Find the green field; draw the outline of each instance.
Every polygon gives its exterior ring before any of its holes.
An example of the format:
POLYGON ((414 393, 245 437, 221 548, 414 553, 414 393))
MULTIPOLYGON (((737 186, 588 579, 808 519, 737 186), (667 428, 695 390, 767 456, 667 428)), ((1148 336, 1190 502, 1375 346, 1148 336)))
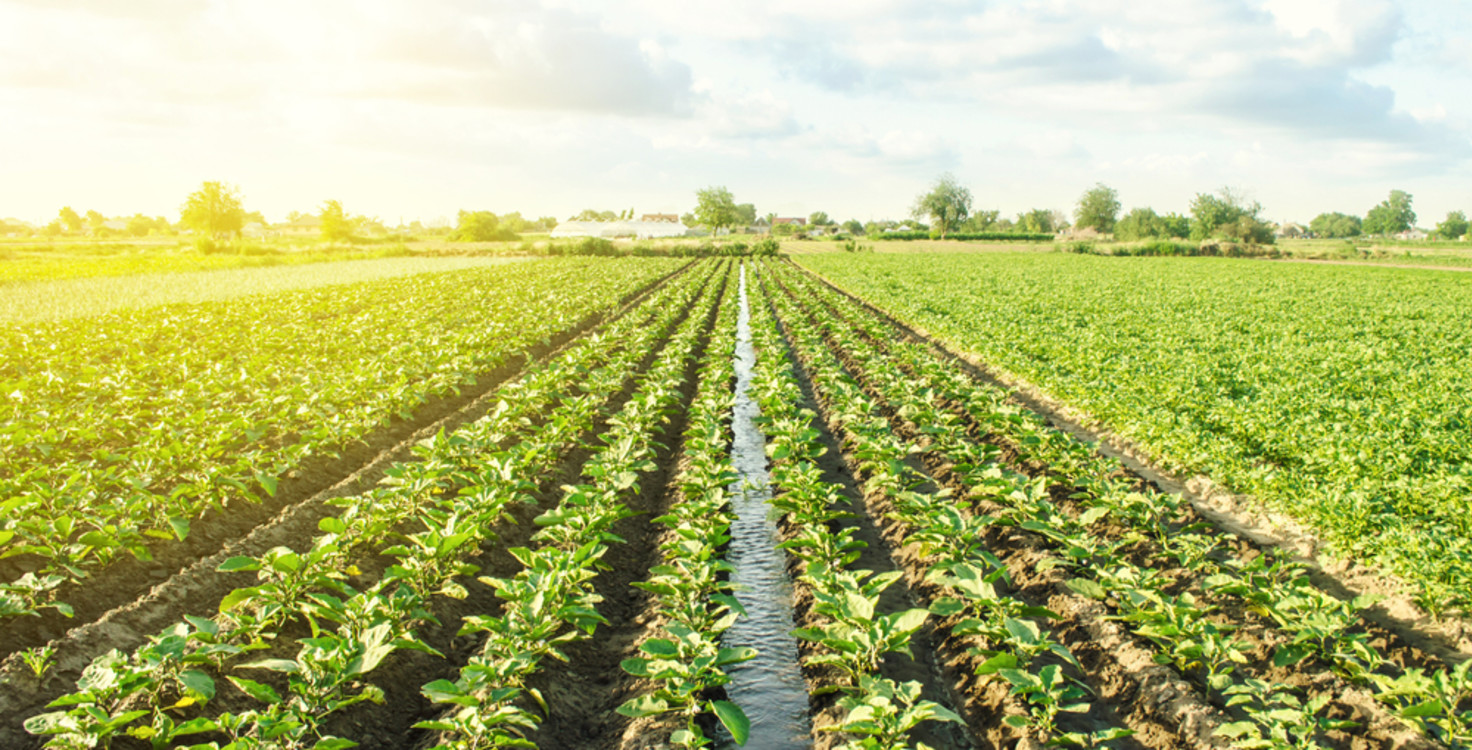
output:
POLYGON ((176 269, 167 274, 140 272, 129 275, 99 274, 0 284, 0 322, 46 321, 102 314, 110 311, 170 304, 221 301, 244 296, 266 294, 399 277, 488 267, 520 259, 473 256, 455 257, 407 257, 327 261, 313 263, 258 267, 222 266, 217 269, 191 271, 176 269))
POLYGON ((1346 556, 1380 562, 1419 585, 1423 605, 1435 612, 1472 602, 1472 518, 1465 510, 1472 479, 1472 280, 1458 272, 1291 264, 1229 259, 1105 258, 1059 254, 984 254, 967 255, 811 255, 800 263, 902 318, 1094 417, 1158 455, 1178 471, 1200 473, 1306 521, 1346 556))

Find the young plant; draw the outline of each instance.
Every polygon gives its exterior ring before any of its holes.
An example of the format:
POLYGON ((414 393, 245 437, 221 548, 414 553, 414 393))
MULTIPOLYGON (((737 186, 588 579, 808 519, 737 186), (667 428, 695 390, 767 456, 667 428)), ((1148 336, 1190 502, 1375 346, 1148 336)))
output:
POLYGON ((838 704, 848 712, 838 724, 821 727, 821 731, 846 733, 860 736, 841 746, 840 750, 898 750, 905 748, 928 750, 928 746, 922 743, 911 745, 908 741, 909 732, 925 721, 935 721, 961 723, 961 718, 951 711, 933 702, 921 699, 921 684, 915 681, 899 684, 884 678, 866 675, 860 679, 858 692, 842 697, 838 704))

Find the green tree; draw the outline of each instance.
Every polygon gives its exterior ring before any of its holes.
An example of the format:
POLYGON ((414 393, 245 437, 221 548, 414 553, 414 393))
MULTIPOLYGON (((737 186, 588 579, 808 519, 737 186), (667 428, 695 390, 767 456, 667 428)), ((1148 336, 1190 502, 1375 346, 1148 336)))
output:
POLYGON ((1457 210, 1448 213, 1446 219, 1435 228, 1435 235, 1442 239, 1452 240, 1459 239, 1468 233, 1469 223, 1463 211, 1457 210))
POLYGON ((728 189, 722 186, 712 186, 696 191, 697 205, 694 212, 699 223, 709 228, 713 234, 719 234, 721 230, 735 225, 738 220, 737 208, 731 193, 728 189))
POLYGON ((828 226, 834 223, 829 217, 827 213, 823 211, 814 211, 808 218, 808 224, 811 226, 828 226))
POLYGON ((154 227, 154 220, 140 213, 138 213, 129 218, 127 222, 125 231, 129 236, 136 237, 142 237, 148 234, 154 227))
POLYGON ((757 211, 753 203, 744 203, 736 206, 737 216, 736 226, 745 227, 751 227, 757 222, 757 211))
POLYGON ((1359 217, 1336 212, 1326 212, 1318 215, 1310 222, 1309 229, 1315 236, 1325 238, 1342 238, 1359 236, 1362 232, 1362 223, 1359 217))
POLYGON ((955 231, 966 221, 970 213, 973 199, 970 190, 960 185, 950 173, 944 173, 936 182, 930 191, 918 197, 911 213, 912 217, 916 219, 929 218, 935 231, 939 232, 941 239, 945 239, 946 235, 955 231))
POLYGON ((865 234, 865 229, 862 223, 855 219, 851 219, 843 224, 843 227, 846 232, 852 235, 861 235, 865 234))
POLYGON ((222 182, 206 181, 199 190, 190 195, 181 209, 181 223, 207 238, 227 238, 239 232, 243 225, 244 211, 241 198, 237 189, 222 182))
POLYGON ((1132 209, 1116 222, 1113 228, 1113 234, 1117 240, 1129 241, 1159 237, 1163 235, 1164 223, 1159 215, 1151 208, 1145 207, 1132 209))
POLYGON ((84 220, 78 213, 69 206, 64 206, 59 213, 58 218, 65 232, 71 234, 80 233, 84 225, 84 220))
POLYGON ((995 209, 974 211, 961 227, 959 231, 974 233, 996 231, 995 227, 1000 219, 1000 211, 995 209))
POLYGON ((1055 223, 1055 212, 1047 209, 1033 209, 1025 213, 1019 214, 1017 224, 1019 231, 1037 234, 1054 234, 1058 229, 1055 223))
POLYGON ((332 242, 349 240, 353 236, 354 224, 337 200, 328 200, 323 203, 320 213, 320 231, 323 238, 332 242))
POLYGON ((1190 217, 1173 212, 1165 214, 1161 217, 1161 221, 1164 228, 1166 237, 1177 238, 1188 238, 1190 234, 1190 217))
POLYGON ((1391 191, 1387 199, 1371 209, 1366 216, 1362 225, 1365 234, 1387 235, 1410 230, 1414 225, 1417 217, 1412 207, 1412 195, 1398 189, 1391 191))
POLYGON ((1097 182, 1094 187, 1085 192, 1078 200, 1076 226, 1080 228, 1091 227, 1101 233, 1106 234, 1113 232, 1118 214, 1121 208, 1117 193, 1114 189, 1097 182))
POLYGON ((490 211, 469 211, 461 210, 458 214, 457 229, 451 234, 450 239, 454 241, 473 241, 477 242, 496 241, 512 241, 520 239, 518 235, 502 225, 498 217, 490 211))
POLYGON ((1197 241, 1212 238, 1220 238, 1240 242, 1271 244, 1274 240, 1272 228, 1259 217, 1261 206, 1255 201, 1250 203, 1237 192, 1229 188, 1222 188, 1218 195, 1197 194, 1191 205, 1192 216, 1190 237, 1197 241))
POLYGON ((85 219, 89 233, 95 235, 99 234, 104 230, 104 226, 107 221, 107 217, 95 210, 88 210, 85 215, 85 219))

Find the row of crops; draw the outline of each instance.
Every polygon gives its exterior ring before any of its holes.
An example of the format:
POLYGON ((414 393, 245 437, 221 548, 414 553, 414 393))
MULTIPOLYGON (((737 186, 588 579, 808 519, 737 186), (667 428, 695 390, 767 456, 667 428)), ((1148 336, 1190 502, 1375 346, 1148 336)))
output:
POLYGON ((217 304, 189 304, 126 311, 62 322, 6 327, 0 364, 0 425, 0 622, 49 608, 70 616, 75 601, 62 587, 81 581, 122 555, 146 560, 170 541, 185 541, 199 516, 269 499, 292 470, 313 458, 336 454, 428 400, 474 384, 477 376, 517 362, 524 350, 580 323, 676 266, 656 261, 602 264, 556 261, 450 274, 433 274, 300 292, 217 304))
POLYGON ((1307 523, 1339 557, 1376 564, 1411 582, 1417 603, 1433 616, 1465 610, 1472 599, 1472 518, 1465 510, 1472 487, 1472 369, 1465 366, 1472 348, 1472 288, 1457 275, 1432 271, 1309 266, 1208 259, 1136 259, 1033 255, 976 254, 960 256, 808 256, 801 263, 909 323, 1082 411, 1141 446, 1178 473, 1203 475, 1307 523))
MULTIPOLYGON (((69 692, 49 700, 48 710, 26 718, 25 729, 59 747, 93 747, 140 741, 155 747, 349 747, 363 739, 380 746, 399 746, 404 737, 350 737, 372 723, 370 704, 412 706, 419 742, 446 747, 498 747, 541 723, 547 701, 533 685, 545 659, 565 658, 563 651, 604 622, 593 583, 608 547, 621 541, 612 530, 633 512, 625 504, 662 465, 660 435, 683 412, 696 361, 705 356, 704 385, 693 429, 709 440, 731 361, 707 345, 720 300, 731 319, 725 274, 710 264, 662 287, 636 308, 499 388, 488 414, 422 441, 369 492, 333 500, 338 512, 321 520, 316 535, 251 556, 230 557, 216 571, 241 585, 133 649, 113 649, 91 661, 69 692), (423 672, 407 655, 442 662, 439 679, 408 685, 402 678, 423 672), (472 650, 461 642, 481 639, 472 650)), ((693 450, 720 451, 717 443, 692 441, 693 450)), ((691 475, 692 486, 713 481, 691 475)))
MULTIPOLYGON (((777 522, 795 593, 792 621, 816 748, 1118 747, 1472 748, 1472 663, 1440 657, 1364 615, 1372 599, 1341 599, 1314 586, 1301 563, 1218 530, 1192 507, 1058 429, 941 351, 787 261, 747 262, 740 296, 741 263, 713 259, 694 262, 558 261, 397 281, 398 288, 345 287, 306 294, 333 298, 390 331, 363 331, 330 315, 255 303, 297 330, 343 325, 325 340, 384 338, 354 351, 357 371, 396 347, 461 348, 456 363, 380 381, 418 392, 406 406, 352 434, 380 437, 397 420, 421 427, 358 489, 275 499, 262 482, 344 445, 308 435, 321 414, 269 440, 239 436, 218 457, 256 448, 303 452, 268 473, 251 468, 200 496, 230 496, 227 512, 274 500, 285 507, 248 536, 195 549, 222 521, 212 504, 135 523, 145 555, 185 547, 197 557, 138 602, 93 617, 85 606, 36 648, 11 647, 0 669, 0 746, 77 748, 635 748, 755 745, 770 717, 732 699, 762 689, 743 668, 758 654, 731 634, 744 612, 733 579, 733 495, 744 491, 731 457, 737 318, 747 315, 758 356, 749 394, 761 407, 777 522), (485 287, 473 303, 439 307, 429 293, 485 287), (452 403, 460 410, 440 421, 410 414, 416 404, 452 403), (485 394, 456 402, 456 387, 485 394)), ((123 545, 70 563, 30 550, 0 561, 63 580, 33 595, 11 588, 15 614, 0 621, 0 633, 22 633, 21 622, 50 621, 137 550, 123 545)), ((74 529, 51 529, 58 548, 118 525, 106 503, 73 503, 74 529)), ((310 361, 306 349, 278 358, 314 378, 349 364, 310 361)), ((216 400, 215 411, 263 407, 244 395, 216 400)), ((115 486, 154 465, 118 461, 115 486)), ((210 311, 178 307, 208 339, 210 311)), ((190 342, 158 339, 154 356, 166 360, 190 342)), ((306 388, 272 397, 288 405, 315 392, 306 388)), ((171 503, 158 492, 136 503, 171 503)))
MULTIPOLYGON (((1291 559, 1255 548, 1211 528, 1177 497, 1161 494, 1035 416, 1008 403, 1005 391, 980 385, 927 346, 906 341, 863 308, 793 269, 776 268, 774 305, 831 430, 842 437, 847 460, 861 482, 867 514, 889 520, 888 541, 913 583, 914 602, 926 604, 936 629, 969 645, 971 687, 956 708, 997 743, 1016 741, 1010 730, 1056 746, 1093 746, 1173 735, 1167 746, 1217 743, 1245 747, 1350 747, 1366 741, 1399 746, 1467 746, 1472 740, 1472 682, 1468 664, 1444 665, 1358 615, 1366 600, 1341 601, 1315 588, 1291 559)), ((913 609, 860 618, 859 637, 835 609, 859 605, 861 597, 832 598, 812 568, 806 579, 831 630, 806 635, 821 645, 811 663, 843 666, 834 676, 851 708, 879 693, 891 715, 888 725, 874 709, 861 714, 863 730, 904 730, 924 715, 953 718, 910 695, 909 702, 867 680, 852 663, 857 643, 903 651, 920 618, 913 609)), ((827 561, 851 558, 852 539, 813 541, 827 561)), ((801 496, 836 498, 839 490, 806 487, 801 496)), ((894 735, 874 747, 896 746, 894 735)), ((890 582, 873 575, 876 590, 890 582)))

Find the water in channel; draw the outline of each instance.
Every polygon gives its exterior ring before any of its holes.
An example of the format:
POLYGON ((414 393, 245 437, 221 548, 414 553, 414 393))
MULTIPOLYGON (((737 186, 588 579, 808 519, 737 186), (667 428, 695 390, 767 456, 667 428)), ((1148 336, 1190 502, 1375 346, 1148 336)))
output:
MULTIPOLYGON (((749 394, 756 356, 752 342, 745 264, 740 275, 740 308, 735 359, 736 384, 733 429, 732 461, 741 478, 732 488, 735 515, 728 556, 735 568, 732 579, 738 588, 736 596, 747 612, 723 635, 726 647, 749 646, 759 651, 755 659, 729 667, 728 696, 749 716, 751 727, 747 748, 782 750, 811 747, 811 725, 808 713, 808 694, 799 668, 797 642, 790 634, 794 628, 792 583, 785 570, 785 552, 776 548, 779 538, 769 503, 771 492, 765 449, 765 436, 755 422, 761 411, 749 394)), ((733 749, 734 743, 727 738, 720 747, 733 749)))

